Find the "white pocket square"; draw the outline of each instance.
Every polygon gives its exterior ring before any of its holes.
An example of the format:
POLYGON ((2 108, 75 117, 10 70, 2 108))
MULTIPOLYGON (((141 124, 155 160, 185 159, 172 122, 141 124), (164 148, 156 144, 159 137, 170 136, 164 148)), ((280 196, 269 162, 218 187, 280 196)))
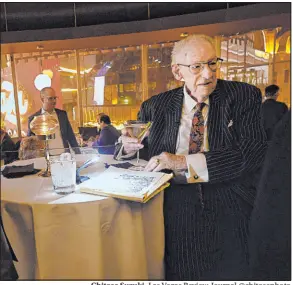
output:
POLYGON ((228 128, 232 126, 233 125, 233 121, 231 119, 228 125, 228 128))

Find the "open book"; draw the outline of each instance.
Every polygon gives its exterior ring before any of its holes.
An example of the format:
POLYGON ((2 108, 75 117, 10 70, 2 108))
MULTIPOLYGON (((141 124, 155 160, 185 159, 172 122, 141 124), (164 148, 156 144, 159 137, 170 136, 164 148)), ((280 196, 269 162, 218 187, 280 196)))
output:
POLYGON ((159 172, 134 171, 113 167, 111 166, 98 176, 84 182, 79 185, 80 192, 104 196, 109 196, 117 198, 145 203, 161 191, 170 185, 168 182, 173 176, 173 174, 167 174, 159 172))

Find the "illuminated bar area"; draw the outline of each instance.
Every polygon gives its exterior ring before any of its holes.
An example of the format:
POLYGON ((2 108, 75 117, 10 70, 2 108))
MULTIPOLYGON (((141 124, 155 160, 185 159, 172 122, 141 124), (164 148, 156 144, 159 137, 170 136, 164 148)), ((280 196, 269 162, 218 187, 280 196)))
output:
MULTIPOLYGON (((174 42, 192 33, 194 27, 189 27, 187 33, 178 33, 177 29, 168 30, 170 40, 159 41, 154 36, 154 42, 150 44, 151 38, 142 41, 140 33, 131 34, 132 43, 138 44, 125 45, 124 36, 119 36, 115 46, 105 47, 100 41, 96 49, 90 43, 88 48, 76 48, 68 49, 67 39, 61 42, 56 50, 45 50, 46 42, 37 46, 37 51, 31 52, 1 53, 1 116, 4 121, 5 130, 12 138, 18 138, 26 136, 28 128, 28 117, 41 108, 40 89, 50 81, 58 97, 57 108, 66 110, 75 133, 78 133, 78 126, 97 126, 97 115, 102 112, 108 114, 116 127, 121 130, 123 121, 136 118, 141 103, 148 98, 161 92, 178 87, 182 84, 174 79, 171 70, 171 53, 174 42), (61 48, 64 41, 64 49, 61 48)), ((290 29, 280 26, 273 28, 253 30, 248 32, 226 35, 213 33, 218 54, 224 61, 218 73, 218 78, 249 83, 258 86, 264 95, 264 88, 271 84, 277 84, 280 88, 280 95, 278 100, 284 102, 290 107, 291 50, 290 45, 290 29)), ((85 38, 82 46, 87 46, 85 38)))

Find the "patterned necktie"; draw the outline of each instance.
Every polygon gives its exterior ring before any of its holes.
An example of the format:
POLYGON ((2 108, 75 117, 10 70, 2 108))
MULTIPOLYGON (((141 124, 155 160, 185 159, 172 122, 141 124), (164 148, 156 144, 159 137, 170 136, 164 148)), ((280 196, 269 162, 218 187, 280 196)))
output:
POLYGON ((205 103, 197 103, 196 108, 192 122, 191 133, 190 131, 189 150, 189 154, 193 154, 197 153, 201 151, 201 146, 203 145, 204 135, 204 120, 203 116, 202 111, 205 105, 205 103))

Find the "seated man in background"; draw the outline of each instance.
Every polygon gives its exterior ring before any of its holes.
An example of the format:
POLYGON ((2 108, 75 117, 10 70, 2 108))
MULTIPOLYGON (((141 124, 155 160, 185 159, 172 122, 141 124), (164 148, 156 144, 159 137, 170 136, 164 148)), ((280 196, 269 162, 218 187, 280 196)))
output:
POLYGON ((279 90, 280 88, 276 85, 271 85, 265 88, 265 100, 262 105, 262 115, 264 123, 264 125, 268 140, 270 140, 275 126, 281 119, 283 116, 288 110, 288 108, 285 103, 280 102, 276 102, 279 95, 279 90))
POLYGON ((44 146, 45 148, 43 141, 39 140, 37 137, 33 136, 31 137, 26 137, 21 140, 19 151, 19 159, 22 160, 31 159, 44 156, 44 146))
POLYGON ((28 136, 34 135, 30 128, 30 123, 33 119, 36 116, 44 114, 49 114, 55 117, 59 121, 59 126, 55 134, 55 139, 49 140, 49 149, 57 149, 59 150, 50 151, 50 154, 55 155, 59 154, 64 152, 64 148, 67 149, 70 145, 76 153, 80 153, 77 141, 68 118, 66 111, 55 108, 57 99, 54 89, 50 87, 46 87, 41 90, 40 94, 41 96, 41 100, 43 104, 42 108, 36 113, 29 117, 28 122, 28 136))
MULTIPOLYGON (((106 115, 106 114, 102 112, 98 114, 97 117, 97 122, 100 123, 100 120, 102 116, 106 115)), ((101 131, 101 127, 99 128, 98 129, 98 136, 99 136, 101 131)), ((98 137, 97 138, 98 140, 98 137)))
POLYGON ((8 134, 2 129, 0 130, 1 134, 0 148, 1 150, 1 161, 2 159, 4 160, 4 164, 7 164, 12 162, 18 158, 18 155, 16 146, 8 134))
POLYGON ((105 115, 102 115, 99 122, 101 127, 101 131, 99 137, 99 139, 95 142, 94 142, 92 146, 94 147, 98 147, 99 153, 104 154, 114 154, 115 148, 115 144, 120 136, 119 132, 116 128, 111 125, 111 121, 109 116, 105 115))

